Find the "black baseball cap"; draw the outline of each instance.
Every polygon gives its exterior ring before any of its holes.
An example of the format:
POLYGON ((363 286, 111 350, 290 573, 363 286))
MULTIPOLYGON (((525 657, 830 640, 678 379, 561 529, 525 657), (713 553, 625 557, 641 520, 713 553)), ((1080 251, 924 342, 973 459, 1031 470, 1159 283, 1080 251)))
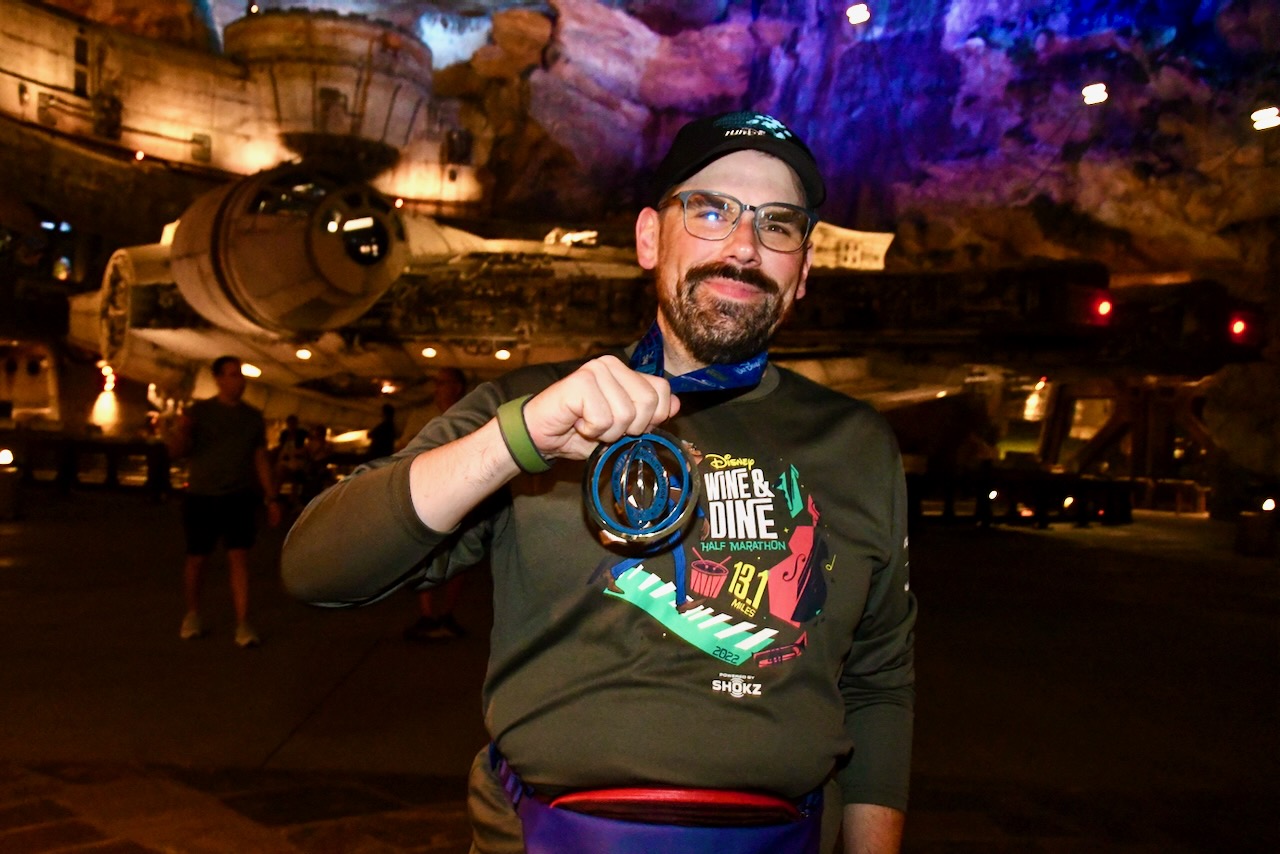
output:
POLYGON ((652 186, 654 201, 660 201, 667 191, 718 158, 735 151, 756 150, 775 156, 784 161, 798 176, 805 193, 808 207, 815 208, 822 204, 826 195, 825 185, 814 157, 808 147, 784 124, 774 117, 754 111, 736 111, 692 120, 679 130, 667 154, 658 167, 654 176, 652 186))

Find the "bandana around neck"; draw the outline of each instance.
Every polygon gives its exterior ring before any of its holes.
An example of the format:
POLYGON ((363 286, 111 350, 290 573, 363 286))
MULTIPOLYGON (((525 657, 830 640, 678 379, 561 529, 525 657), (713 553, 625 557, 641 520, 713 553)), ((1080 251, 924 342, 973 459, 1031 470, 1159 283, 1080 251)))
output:
MULTIPOLYGON (((675 392, 710 391, 749 387, 759 383, 767 364, 767 351, 763 351, 741 362, 710 365, 670 379, 671 390, 675 392)), ((630 367, 638 372, 662 377, 664 360, 663 335, 656 320, 638 344, 630 360, 630 367)))

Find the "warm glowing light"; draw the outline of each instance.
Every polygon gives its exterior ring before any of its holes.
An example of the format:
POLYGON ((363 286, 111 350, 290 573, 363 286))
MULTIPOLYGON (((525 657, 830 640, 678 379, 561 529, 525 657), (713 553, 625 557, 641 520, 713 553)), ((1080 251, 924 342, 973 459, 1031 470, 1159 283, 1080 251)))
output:
POLYGON ((397 209, 403 208, 404 204, 403 198, 396 198, 394 204, 397 209))
POLYGON ((1254 129, 1260 131, 1280 126, 1280 108, 1276 107, 1270 107, 1254 111, 1250 117, 1253 122, 1254 129))
POLYGON ((384 394, 394 394, 399 388, 393 383, 388 381, 383 383, 380 390, 384 394))
POLYGON ((14 464, 14 454, 9 448, 4 448, 0 450, 0 465, 6 466, 14 464))
POLYGON ((1081 91, 1085 104, 1096 104, 1106 101, 1108 97, 1108 92, 1104 83, 1096 83, 1085 86, 1081 91))
POLYGON ((304 347, 296 350, 295 355, 299 360, 309 360, 313 355, 312 351, 304 347))
POLYGON ((426 358, 434 358, 438 355, 438 351, 434 347, 428 346, 421 351, 422 355, 426 358))
POLYGON ((291 158, 291 153, 280 144, 273 136, 254 137, 235 146, 229 146, 216 157, 217 162, 224 164, 231 171, 247 175, 272 167, 291 158))
POLYGON ((988 500, 995 500, 998 496, 998 492, 995 490, 991 490, 988 494, 988 500))
MULTIPOLYGON (((1261 507, 1263 511, 1270 512, 1276 510, 1276 501, 1272 498, 1267 498, 1262 503, 1261 507)), ((0 459, 0 463, 2 463, 4 459, 0 459)))
POLYGON ((251 378, 256 378, 261 377, 262 373, 260 368, 252 364, 246 362, 241 364, 241 371, 242 375, 251 378))
POLYGON ((494 358, 501 361, 505 361, 511 359, 511 351, 505 348, 500 348, 494 352, 494 358))
POLYGON ((254 3, 249 5, 248 9, 248 13, 252 15, 260 13, 260 8, 258 4, 254 3))
POLYGON ((110 376, 107 376, 104 383, 103 390, 109 392, 114 391, 116 383, 114 375, 110 376))
POLYGON ((1246 322, 1239 318, 1234 318, 1230 326, 1230 331, 1232 335, 1238 337, 1243 335, 1248 328, 1246 322))
MULTIPOLYGON (((390 198, 399 198, 419 202, 441 200, 453 203, 481 200, 486 194, 474 167, 434 162, 427 162, 425 158, 402 157, 400 165, 384 174, 372 184, 390 198)), ((456 42, 458 35, 455 31, 452 37, 456 42)), ((433 51, 433 62, 438 58, 433 51)))
POLYGON ((948 393, 945 389, 937 392, 935 396, 938 400, 946 397, 948 393))
POLYGON ((112 367, 108 364, 103 364, 100 368, 101 374, 105 377, 109 377, 113 375, 114 371, 112 367))
POLYGON ((1096 313, 1100 316, 1106 316, 1111 313, 1113 306, 1110 300, 1103 299, 1096 304, 1096 313))
POLYGON ((134 155, 135 160, 140 161, 144 160, 145 156, 146 156, 144 152, 140 150, 136 150, 134 155))
POLYGON ((597 245, 599 236, 598 230, 589 230, 567 231, 557 226, 543 238, 544 244, 552 245, 557 244, 565 246, 572 246, 577 245, 592 246, 597 245))
POLYGON ((334 436, 330 441, 334 444, 340 444, 352 442, 363 442, 368 440, 368 430, 352 430, 334 436))
POLYGON ((106 431, 116 425, 119 419, 119 405, 114 391, 104 389, 97 397, 93 406, 90 416, 89 421, 106 431))
POLYGON ((1071 496, 1067 496, 1063 502, 1063 509, 1070 508, 1074 503, 1074 498, 1071 496))
POLYGON ((1042 375, 1041 382, 1036 383, 1036 390, 1029 394, 1023 403, 1023 421, 1038 421, 1043 419, 1045 410, 1048 406, 1048 392, 1046 391, 1048 384, 1042 375))
POLYGON ((367 229, 373 227, 374 223, 373 217, 369 216, 364 216, 350 219, 343 223, 342 228, 343 233, 359 230, 367 229))
POLYGON ((846 15, 848 20, 851 25, 856 25, 867 22, 870 17, 870 13, 868 5, 864 3, 860 3, 849 6, 846 11, 846 15))

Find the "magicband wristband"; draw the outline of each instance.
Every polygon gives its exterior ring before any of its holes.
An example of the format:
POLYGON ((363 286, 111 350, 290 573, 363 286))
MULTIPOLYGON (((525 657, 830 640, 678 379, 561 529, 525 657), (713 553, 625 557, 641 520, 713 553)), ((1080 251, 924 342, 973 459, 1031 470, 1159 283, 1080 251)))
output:
POLYGON ((527 394, 501 404, 497 411, 497 421, 500 433, 508 450, 516 464, 523 472, 533 474, 542 473, 550 470, 551 464, 541 455, 533 441, 523 414, 524 407, 533 395, 527 394))

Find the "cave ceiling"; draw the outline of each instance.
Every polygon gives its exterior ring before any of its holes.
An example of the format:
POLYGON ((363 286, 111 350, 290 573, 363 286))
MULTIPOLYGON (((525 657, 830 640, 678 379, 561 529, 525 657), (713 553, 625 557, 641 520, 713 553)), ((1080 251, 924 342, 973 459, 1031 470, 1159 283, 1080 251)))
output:
MULTIPOLYGON (((387 20, 425 39, 436 55, 435 95, 459 102, 459 116, 474 138, 471 156, 487 177, 495 217, 615 224, 625 234, 651 169, 681 122, 702 112, 748 107, 778 115, 809 141, 828 177, 830 196, 822 216, 838 225, 897 234, 887 264, 904 270, 1006 265, 1032 257, 1097 259, 1120 275, 1183 274, 1218 278, 1243 295, 1275 300, 1280 214, 1280 129, 1255 131, 1250 113, 1280 103, 1280 5, 1271 0, 1141 0, 1073 3, 1026 0, 916 0, 870 3, 870 21, 852 26, 844 3, 815 0, 596 0, 424 2, 263 2, 265 8, 307 6, 387 20), (1107 101, 1085 105, 1082 87, 1105 83, 1107 101)), ((222 26, 245 13, 246 3, 220 0, 63 0, 53 5, 142 35, 216 51, 222 26)))

